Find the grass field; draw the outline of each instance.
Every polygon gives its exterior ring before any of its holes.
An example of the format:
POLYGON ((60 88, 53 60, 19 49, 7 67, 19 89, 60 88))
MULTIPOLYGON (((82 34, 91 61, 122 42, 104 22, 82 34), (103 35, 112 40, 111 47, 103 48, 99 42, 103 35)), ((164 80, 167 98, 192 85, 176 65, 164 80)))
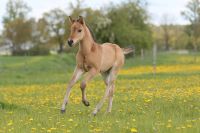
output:
POLYGON ((152 61, 151 56, 146 56, 142 62, 139 57, 128 59, 116 82, 116 88, 114 96, 113 107, 112 113, 106 114, 107 101, 104 105, 102 109, 95 118, 91 114, 97 103, 104 94, 105 86, 102 81, 100 76, 96 77, 87 87, 87 96, 90 103, 90 107, 85 107, 81 101, 81 92, 79 87, 79 83, 74 86, 70 98, 70 102, 67 107, 66 114, 60 114, 60 107, 64 96, 66 84, 72 74, 75 64, 74 55, 45 56, 27 57, 0 57, 0 133, 14 132, 15 133, 28 133, 32 132, 43 133, 60 133, 64 132, 81 133, 95 132, 118 133, 128 133, 132 132, 145 133, 200 133, 200 55, 195 56, 191 54, 185 55, 180 55, 172 53, 166 53, 164 54, 159 54, 157 62, 157 75, 152 75, 152 61))

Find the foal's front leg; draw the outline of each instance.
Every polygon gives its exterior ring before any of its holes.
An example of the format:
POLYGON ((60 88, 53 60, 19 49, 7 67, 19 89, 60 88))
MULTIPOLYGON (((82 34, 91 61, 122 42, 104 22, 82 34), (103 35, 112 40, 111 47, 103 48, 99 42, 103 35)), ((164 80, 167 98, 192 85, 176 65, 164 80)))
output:
POLYGON ((85 89, 88 82, 96 75, 98 71, 94 68, 91 68, 87 74, 85 78, 81 83, 80 87, 82 92, 82 101, 85 106, 89 106, 89 103, 86 97, 86 93, 85 89))
POLYGON ((66 92, 63 103, 61 108, 61 112, 64 113, 65 111, 65 107, 68 102, 69 97, 71 89, 73 86, 81 76, 83 74, 83 70, 77 67, 76 67, 73 74, 72 78, 69 83, 67 87, 66 92))

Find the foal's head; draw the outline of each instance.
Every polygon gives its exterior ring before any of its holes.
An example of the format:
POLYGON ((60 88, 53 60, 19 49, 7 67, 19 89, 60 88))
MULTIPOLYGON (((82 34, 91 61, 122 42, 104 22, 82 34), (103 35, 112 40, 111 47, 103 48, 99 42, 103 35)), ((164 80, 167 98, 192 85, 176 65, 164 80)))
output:
POLYGON ((71 33, 68 39, 68 43, 70 47, 71 47, 77 43, 81 40, 82 40, 85 35, 85 31, 86 33, 85 29, 84 31, 85 23, 82 17, 80 15, 79 18, 76 20, 72 19, 69 15, 69 19, 71 24, 71 33))

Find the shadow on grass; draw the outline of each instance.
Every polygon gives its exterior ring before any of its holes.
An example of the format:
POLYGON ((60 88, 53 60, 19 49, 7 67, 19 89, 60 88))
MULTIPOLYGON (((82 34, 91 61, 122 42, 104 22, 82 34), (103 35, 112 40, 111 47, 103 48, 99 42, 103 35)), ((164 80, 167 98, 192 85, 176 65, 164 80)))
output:
POLYGON ((0 101, 0 110, 14 110, 19 108, 17 105, 6 103, 0 101))

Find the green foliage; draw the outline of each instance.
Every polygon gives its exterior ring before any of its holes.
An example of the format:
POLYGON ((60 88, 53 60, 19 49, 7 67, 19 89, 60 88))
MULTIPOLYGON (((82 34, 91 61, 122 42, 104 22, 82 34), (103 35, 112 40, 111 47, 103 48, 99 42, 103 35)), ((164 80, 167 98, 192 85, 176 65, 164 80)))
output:
POLYGON ((7 2, 6 9, 6 14, 3 18, 3 23, 5 23, 3 24, 8 23, 15 20, 16 19, 26 19, 27 15, 30 11, 31 9, 24 1, 20 0, 10 0, 7 2))
POLYGON ((130 45, 135 46, 137 50, 141 49, 142 48, 149 48, 152 44, 152 39, 151 32, 150 28, 146 22, 147 22, 148 17, 145 8, 142 4, 142 1, 129 1, 127 2, 122 3, 119 5, 112 5, 107 8, 105 14, 103 11, 97 10, 93 10, 90 8, 81 8, 80 4, 79 3, 77 7, 74 7, 73 5, 72 16, 77 16, 83 14, 87 23, 91 28, 94 32, 95 36, 97 37, 96 40, 101 43, 108 42, 116 43, 121 46, 123 47, 130 46, 130 45))
POLYGON ((198 0, 190 0, 186 6, 186 10, 182 12, 182 14, 190 23, 190 25, 186 27, 187 32, 185 32, 189 35, 190 39, 189 44, 193 44, 189 47, 193 47, 193 48, 196 52, 199 48, 200 50, 200 1, 198 0))
POLYGON ((4 27, 5 27, 4 32, 4 36, 11 41, 12 41, 13 47, 13 51, 20 51, 22 45, 30 40, 31 40, 32 30, 32 28, 31 21, 27 21, 20 18, 16 19, 5 24, 4 27))
MULTIPOLYGON (((80 16, 80 15, 84 16, 84 19, 87 25, 90 29, 91 30, 93 35, 94 35, 94 39, 98 42, 105 42, 104 39, 105 38, 101 35, 103 34, 102 32, 106 33, 107 32, 107 24, 106 20, 109 19, 104 15, 103 14, 100 10, 94 10, 90 8, 82 8, 81 5, 80 1, 76 1, 79 3, 75 6, 71 5, 71 7, 70 7, 72 11, 73 12, 69 15, 76 17, 80 16), (106 26, 102 27, 103 24, 106 25, 106 26), (103 31, 102 29, 105 27, 105 28, 103 31)), ((70 33, 70 30, 68 26, 68 30, 70 33)))
MULTIPOLYGON (((172 49, 183 49, 188 48, 188 44, 190 39, 188 35, 185 31, 185 26, 169 24, 170 25, 167 25, 168 42, 169 48, 172 49)), ((156 26, 152 25, 151 27, 153 34, 154 41, 157 45, 160 50, 166 50, 166 44, 165 40, 166 41, 165 37, 166 37, 164 32, 166 32, 163 30, 163 26, 156 26)))
POLYGON ((64 11, 63 11, 59 9, 52 9, 54 10, 50 10, 50 11, 43 14, 43 18, 39 21, 43 23, 39 23, 40 25, 39 29, 41 28, 42 31, 40 32, 42 36, 43 34, 45 39, 45 37, 49 37, 46 39, 49 40, 45 43, 58 44, 59 46, 58 51, 59 53, 63 52, 63 48, 66 40, 67 40, 67 35, 66 35, 68 32, 66 26, 68 21, 67 20, 68 18, 64 11))
POLYGON ((13 54, 18 53, 22 50, 22 45, 24 45, 26 43, 31 41, 32 35, 32 20, 27 20, 27 14, 30 10, 30 9, 27 5, 27 4, 20 0, 15 1, 13 0, 9 0, 7 4, 6 11, 7 14, 3 17, 4 27, 3 34, 5 38, 6 39, 10 40, 13 46, 12 47, 13 54))
POLYGON ((148 24, 146 23, 148 18, 145 8, 141 5, 140 1, 134 2, 136 1, 128 1, 130 2, 120 4, 120 5, 115 6, 111 7, 110 8, 108 12, 108 17, 111 21, 110 30, 108 30, 114 34, 114 42, 117 43, 122 46, 125 46, 134 45, 138 51, 139 50, 142 48, 150 48, 148 47, 152 45, 152 38, 150 29, 148 24))

